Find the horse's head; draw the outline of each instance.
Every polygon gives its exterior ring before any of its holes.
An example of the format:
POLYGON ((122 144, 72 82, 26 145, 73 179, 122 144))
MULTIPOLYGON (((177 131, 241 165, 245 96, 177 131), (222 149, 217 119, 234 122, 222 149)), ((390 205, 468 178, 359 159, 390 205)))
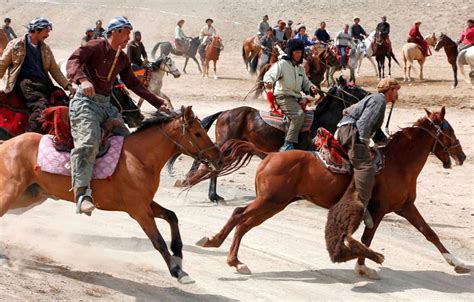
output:
POLYGON ((163 56, 165 57, 160 57, 158 60, 151 64, 153 71, 159 70, 160 69, 167 73, 171 73, 174 77, 175 78, 179 78, 181 74, 174 61, 170 56, 163 56))
POLYGON ((200 121, 194 114, 191 106, 187 107, 182 106, 177 128, 179 135, 175 142, 182 153, 186 154, 209 166, 209 168, 216 170, 220 169, 222 165, 222 155, 220 150, 212 141, 207 134, 200 121))
POLYGON ((338 85, 337 88, 337 92, 338 96, 342 98, 346 103, 346 105, 351 105, 356 103, 369 94, 369 92, 356 85, 352 82, 347 82, 347 80, 341 75, 337 80, 338 85))
POLYGON ((214 35, 211 41, 212 47, 216 48, 220 50, 224 50, 222 49, 224 48, 221 36, 217 35, 214 35))
POLYGON ((118 111, 120 112, 123 117, 125 122, 129 127, 133 128, 138 127, 141 125, 144 118, 139 109, 130 96, 127 90, 125 89, 124 84, 114 84, 112 89, 112 93, 111 100, 113 105, 117 107, 118 111))
POLYGON ((434 32, 425 37, 425 41, 428 42, 426 43, 432 47, 436 47, 435 46, 437 42, 437 39, 435 34, 434 32))
POLYGON ((427 116, 419 122, 416 126, 424 130, 435 139, 434 140, 432 151, 435 155, 443 164, 443 168, 452 168, 451 156, 457 164, 462 165, 466 157, 461 145, 454 132, 454 130, 445 118, 445 107, 443 106, 439 112, 430 112, 429 110, 425 109, 427 116))
POLYGON ((197 37, 195 37, 191 38, 190 43, 190 45, 195 46, 196 46, 196 47, 200 45, 201 42, 198 35, 197 37))

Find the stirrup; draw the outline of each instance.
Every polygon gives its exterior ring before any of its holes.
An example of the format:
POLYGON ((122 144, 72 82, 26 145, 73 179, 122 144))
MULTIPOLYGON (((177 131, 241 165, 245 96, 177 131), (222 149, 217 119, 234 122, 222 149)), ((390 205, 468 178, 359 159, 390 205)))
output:
POLYGON ((85 190, 84 194, 78 197, 76 204, 76 214, 81 214, 83 213, 90 216, 91 212, 95 209, 95 207, 93 203, 92 190, 89 188, 85 190), (81 208, 82 204, 86 198, 90 199, 90 201, 94 207, 90 210, 91 211, 85 212, 81 211, 81 208))

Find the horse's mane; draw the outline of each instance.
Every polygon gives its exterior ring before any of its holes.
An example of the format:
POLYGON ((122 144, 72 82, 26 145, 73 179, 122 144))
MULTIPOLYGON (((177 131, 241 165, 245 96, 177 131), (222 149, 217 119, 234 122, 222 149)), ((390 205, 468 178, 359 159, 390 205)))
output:
POLYGON ((166 115, 158 113, 154 115, 154 116, 143 121, 142 125, 136 130, 131 134, 134 134, 139 133, 147 129, 155 126, 159 126, 166 123, 170 122, 175 119, 182 116, 182 113, 173 112, 172 114, 168 115, 166 115))
POLYGON ((393 146, 398 144, 398 143, 402 138, 407 136, 407 133, 416 128, 414 127, 416 126, 420 126, 427 120, 426 117, 423 117, 419 119, 411 126, 406 127, 402 128, 398 131, 389 136, 388 141, 389 139, 389 143, 384 147, 382 147, 384 153, 387 153, 393 146))

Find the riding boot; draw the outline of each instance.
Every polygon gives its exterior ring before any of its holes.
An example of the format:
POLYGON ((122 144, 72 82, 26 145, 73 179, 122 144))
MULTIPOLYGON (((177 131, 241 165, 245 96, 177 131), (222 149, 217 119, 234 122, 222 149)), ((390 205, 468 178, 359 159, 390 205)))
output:
POLYGON ((368 229, 372 229, 374 226, 373 220, 371 215, 369 211, 368 211, 366 207, 364 210, 363 219, 365 225, 368 229))
POLYGON ((93 203, 92 192, 88 187, 80 187, 78 188, 74 188, 74 192, 75 200, 77 204, 76 209, 76 213, 79 214, 84 213, 89 216, 90 216, 95 207, 93 203))

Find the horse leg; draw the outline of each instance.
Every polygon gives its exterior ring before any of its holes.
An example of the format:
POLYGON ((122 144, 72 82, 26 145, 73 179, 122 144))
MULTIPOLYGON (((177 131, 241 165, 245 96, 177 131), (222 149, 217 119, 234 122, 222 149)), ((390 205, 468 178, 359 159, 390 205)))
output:
POLYGON ((423 74, 423 70, 424 60, 420 60, 422 61, 419 61, 420 68, 420 72, 419 76, 420 80, 423 80, 424 78, 423 74))
POLYGON ((191 57, 197 65, 200 73, 202 73, 202 70, 200 65, 198 61, 195 57, 191 57))
POLYGON ((391 58, 392 57, 388 56, 388 70, 389 68, 388 76, 390 79, 391 75, 391 58))
POLYGON ((186 73, 186 68, 189 58, 190 57, 186 57, 185 59, 185 63, 183 69, 183 73, 187 74, 186 73))
POLYGON ((216 191, 217 183, 217 177, 213 177, 210 179, 210 183, 208 192, 208 196, 209 200, 210 200, 219 204, 219 203, 223 203, 225 201, 223 197, 219 196, 216 191))
POLYGON ((215 60, 213 60, 214 74, 214 79, 216 79, 217 81, 218 77, 216 71, 216 65, 217 61, 215 60))
MULTIPOLYGON (((178 222, 178 218, 174 212, 161 206, 157 202, 151 202, 151 206, 155 218, 159 218, 163 219, 169 223, 171 232, 171 237, 172 239, 170 248, 173 253, 173 256, 179 258, 177 262, 182 261, 183 256, 182 253, 182 249, 183 245, 180 234, 178 222)), ((182 266, 181 262, 180 264, 181 268, 182 266)))
POLYGON ((160 233, 158 229, 154 220, 154 212, 151 207, 137 214, 131 215, 139 224, 142 228, 152 243, 155 249, 159 251, 166 263, 170 272, 173 277, 177 278, 180 283, 185 284, 194 283, 194 280, 190 278, 188 274, 183 271, 179 261, 177 257, 172 257, 167 247, 166 243, 160 233))
POLYGON ((441 253, 448 264, 455 267, 454 269, 456 272, 461 274, 470 272, 470 269, 463 263, 450 253, 444 246, 437 235, 426 222, 414 204, 410 203, 402 209, 396 212, 399 215, 405 218, 416 228, 424 235, 426 239, 435 245, 441 253))
POLYGON ((454 64, 452 64, 453 73, 454 77, 454 84, 452 88, 453 88, 453 89, 457 87, 458 83, 457 72, 457 66, 454 62, 454 64))

